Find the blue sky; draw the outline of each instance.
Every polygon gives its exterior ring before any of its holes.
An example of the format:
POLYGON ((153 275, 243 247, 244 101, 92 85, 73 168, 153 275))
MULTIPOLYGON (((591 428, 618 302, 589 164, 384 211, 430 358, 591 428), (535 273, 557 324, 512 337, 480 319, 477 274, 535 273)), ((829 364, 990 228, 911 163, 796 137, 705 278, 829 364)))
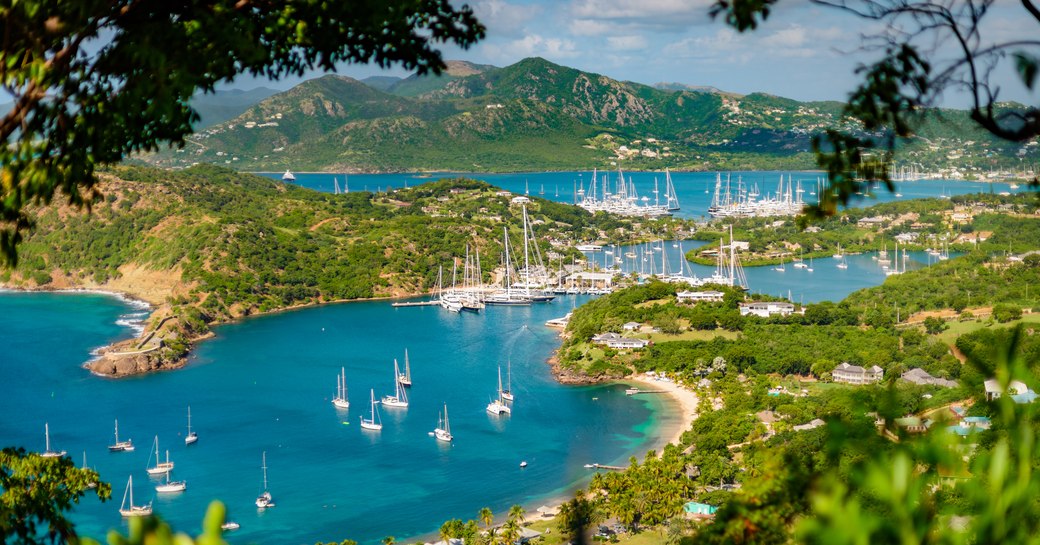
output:
MULTIPOLYGON (((860 51, 863 34, 878 30, 879 26, 840 12, 810 4, 805 0, 782 0, 767 23, 756 31, 741 36, 707 15, 711 0, 475 0, 470 3, 489 30, 486 39, 468 51, 446 48, 445 58, 505 66, 531 56, 540 56, 557 63, 619 79, 643 83, 672 82, 710 86, 738 93, 761 91, 801 100, 844 100, 856 81, 853 69, 874 55, 860 51)), ((988 18, 987 35, 1006 39, 1012 37, 1034 38, 1039 26, 1024 19, 1021 6, 1009 0, 999 0, 988 18)), ((1038 94, 1028 92, 1008 69, 998 73, 1002 89, 1001 98, 1037 103, 1038 94)), ((377 74, 408 75, 400 70, 383 71, 371 66, 344 66, 339 73, 359 78, 377 74)), ((947 97, 946 105, 963 106, 963 97, 947 97)), ((265 85, 285 89, 299 80, 291 80, 265 85)), ((231 86, 250 87, 257 84, 240 82, 231 86)))

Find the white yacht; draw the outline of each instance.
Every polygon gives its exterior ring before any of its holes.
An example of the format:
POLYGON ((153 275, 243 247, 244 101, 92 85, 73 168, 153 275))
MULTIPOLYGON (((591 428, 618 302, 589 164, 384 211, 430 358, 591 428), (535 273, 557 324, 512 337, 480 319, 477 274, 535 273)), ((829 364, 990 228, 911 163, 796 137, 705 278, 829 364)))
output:
POLYGON ((266 451, 264 451, 262 455, 263 487, 261 494, 255 499, 255 505, 260 509, 264 509, 276 506, 274 505, 273 498, 268 489, 266 459, 266 451))
POLYGON ((50 446, 49 437, 49 424, 45 422, 45 451, 39 455, 46 458, 60 457, 64 456, 68 453, 64 450, 60 451, 52 451, 50 446))
POLYGON ((396 408, 408 408, 408 401, 406 391, 402 387, 400 379, 400 372, 398 363, 396 359, 394 359, 394 377, 395 391, 394 395, 387 395, 382 398, 381 404, 387 407, 396 408))
POLYGON ((156 492, 161 493, 174 493, 181 492, 186 490, 186 481, 171 481, 168 473, 166 473, 166 481, 162 484, 156 485, 156 492))
POLYGON ((511 409, 505 402, 502 395, 503 393, 501 377, 501 370, 499 366, 498 377, 498 397, 489 403, 486 408, 487 412, 492 415, 511 414, 511 409))
POLYGON ((166 451, 166 461, 161 463, 159 457, 158 438, 156 435, 153 447, 154 452, 155 450, 156 462, 155 466, 146 468, 146 470, 149 475, 160 475, 170 472, 174 467, 174 463, 169 461, 169 450, 166 451))
POLYGON ((192 431, 191 426, 191 418, 190 405, 187 408, 187 434, 184 439, 185 445, 193 444, 198 441, 198 436, 196 432, 192 431))
POLYGON ((126 517, 147 516, 152 514, 152 506, 150 501, 148 505, 135 506, 133 500, 133 495, 132 474, 129 479, 119 511, 122 517, 126 517), (126 503, 129 495, 129 505, 126 503))
POLYGON ((370 410, 370 418, 366 420, 363 416, 359 416, 362 429, 378 431, 381 430, 382 426, 376 408, 376 402, 374 398, 374 390, 370 390, 371 407, 370 410))
POLYGON ((341 372, 337 377, 337 391, 336 395, 332 400, 332 404, 339 409, 349 409, 349 401, 347 395, 347 389, 345 379, 345 368, 341 368, 341 372))
POLYGON ((451 442, 453 439, 450 429, 450 424, 449 424, 447 407, 445 403, 443 414, 439 421, 438 427, 434 430, 433 434, 437 440, 445 442, 451 442))
POLYGON ((287 169, 285 173, 283 174, 282 179, 284 181, 292 182, 296 180, 296 178, 293 173, 289 170, 287 169))

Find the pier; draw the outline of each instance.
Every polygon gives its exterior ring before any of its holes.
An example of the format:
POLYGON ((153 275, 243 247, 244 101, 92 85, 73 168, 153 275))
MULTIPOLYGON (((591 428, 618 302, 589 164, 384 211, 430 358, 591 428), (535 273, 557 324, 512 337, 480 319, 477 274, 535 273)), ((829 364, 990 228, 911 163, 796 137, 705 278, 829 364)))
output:
POLYGON ((638 388, 630 388, 625 391, 626 395, 632 396, 638 394, 653 394, 668 393, 668 390, 642 390, 638 388))
POLYGON ((602 469, 616 471, 623 471, 627 469, 626 467, 618 466, 614 466, 595 463, 590 464, 585 464, 585 469, 602 469))
POLYGON ((394 302, 390 305, 393 307, 406 307, 429 306, 438 305, 440 301, 434 300, 427 301, 401 302, 394 302))

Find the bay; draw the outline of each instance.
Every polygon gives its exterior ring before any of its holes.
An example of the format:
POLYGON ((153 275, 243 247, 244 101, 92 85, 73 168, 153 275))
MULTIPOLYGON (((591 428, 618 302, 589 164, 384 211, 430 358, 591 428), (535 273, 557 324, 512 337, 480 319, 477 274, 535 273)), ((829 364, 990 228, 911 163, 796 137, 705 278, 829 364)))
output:
MULTIPOLYGON (((419 175, 406 173, 374 174, 296 173, 296 184, 323 192, 333 192, 337 184, 342 191, 346 179, 350 190, 386 191, 415 185, 444 178, 466 177, 485 181, 497 187, 519 194, 527 194, 563 203, 575 203, 578 188, 587 188, 592 176, 591 172, 529 172, 496 174, 437 172, 419 175)), ((901 198, 881 188, 872 196, 865 196, 849 203, 854 207, 867 207, 875 204, 900 200, 979 193, 1021 192, 1027 190, 1026 183, 1013 190, 1008 182, 987 182, 943 180, 921 180, 895 183, 901 198)), ((708 218, 707 210, 711 203, 716 181, 716 172, 672 172, 671 177, 682 208, 674 213, 676 217, 699 220, 708 218)), ((808 171, 738 171, 722 174, 723 183, 728 175, 735 195, 738 178, 747 186, 756 185, 762 193, 775 193, 781 175, 801 185, 805 202, 815 202, 816 197, 811 194, 819 180, 825 180, 824 173, 808 171)), ((635 186, 639 197, 648 197, 650 205, 654 203, 655 180, 663 204, 665 175, 663 171, 635 171, 623 173, 635 186)), ((617 177, 616 171, 606 172, 600 171, 597 175, 601 187, 603 174, 609 176, 612 187, 617 177)), ((281 179, 282 173, 258 173, 274 179, 281 179)))
POLYGON ((118 321, 137 310, 116 299, 97 295, 2 293, 0 297, 0 342, 9 348, 0 367, 0 379, 13 387, 0 401, 0 444, 43 450, 43 423, 50 425, 52 448, 67 450, 78 465, 83 454, 113 487, 113 500, 105 504, 89 499, 73 509, 73 519, 83 534, 101 538, 108 529, 125 526, 117 511, 128 475, 134 476, 136 502, 155 501, 156 511, 180 530, 195 531, 208 502, 220 498, 243 528, 227 537, 233 543, 269 542, 308 543, 349 538, 372 544, 391 533, 400 538, 433 532, 448 518, 472 519, 483 505, 501 514, 515 503, 532 507, 566 493, 589 476, 584 463, 620 463, 652 446, 656 431, 676 418, 668 400, 656 396, 628 397, 622 385, 562 386, 553 381, 545 361, 559 341, 556 332, 541 325, 586 299, 564 297, 549 305, 497 309, 477 315, 450 314, 437 307, 393 308, 385 301, 329 305, 267 315, 216 328, 216 337, 201 344, 188 368, 116 381, 90 376, 80 367, 92 348, 130 334, 118 321), (408 347, 414 382, 407 411, 382 408, 383 432, 362 432, 357 419, 368 412, 369 389, 378 397, 392 391, 392 359, 402 361, 408 347), (154 494, 155 481, 144 473, 154 435, 176 464, 172 478, 187 480, 188 491, 168 497, 154 494), (515 407, 511 417, 491 417, 483 410, 496 388, 498 366, 510 364, 515 407), (276 507, 259 513, 253 505, 261 483, 260 458, 265 450, 276 507), (428 436, 444 403, 448 404, 455 441, 447 446, 428 436), (346 367, 351 408, 337 412, 330 403, 340 366, 346 367), (117 417, 121 439, 132 438, 138 449, 131 453, 107 453, 117 417), (185 447, 186 408, 190 403, 199 442, 185 447))

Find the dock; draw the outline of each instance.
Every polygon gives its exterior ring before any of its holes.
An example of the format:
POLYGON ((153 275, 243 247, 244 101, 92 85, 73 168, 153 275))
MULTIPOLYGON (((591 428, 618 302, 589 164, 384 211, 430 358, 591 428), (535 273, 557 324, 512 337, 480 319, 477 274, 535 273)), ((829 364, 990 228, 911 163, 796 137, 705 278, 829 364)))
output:
POLYGON ((390 305, 393 307, 406 307, 429 306, 438 305, 440 301, 434 300, 427 301, 400 302, 394 302, 390 305))
POLYGON ((627 469, 626 467, 618 466, 614 466, 595 463, 590 464, 585 464, 585 469, 603 469, 615 471, 623 471, 627 469))
POLYGON ((657 394, 668 393, 668 390, 642 390, 638 388, 630 388, 625 391, 626 395, 632 396, 638 394, 657 394))

